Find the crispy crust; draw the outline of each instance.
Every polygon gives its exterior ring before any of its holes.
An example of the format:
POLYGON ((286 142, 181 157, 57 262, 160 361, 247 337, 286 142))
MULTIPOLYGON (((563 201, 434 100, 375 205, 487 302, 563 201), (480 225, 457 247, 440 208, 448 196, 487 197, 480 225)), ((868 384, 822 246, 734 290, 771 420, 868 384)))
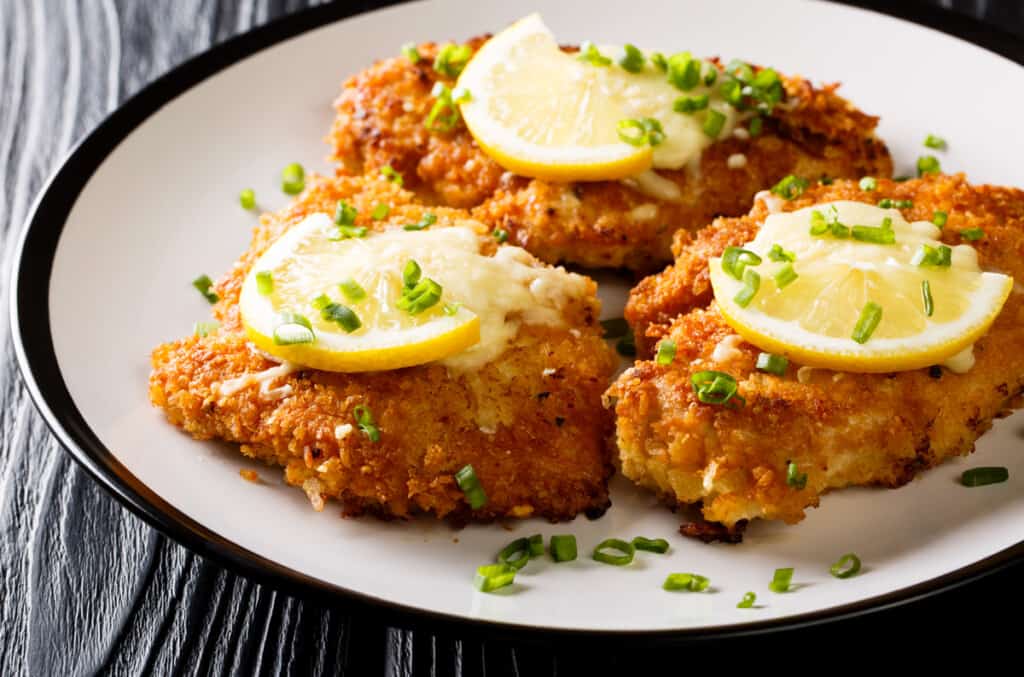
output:
MULTIPOLYGON (((479 149, 463 124, 448 134, 430 133, 423 124, 434 101, 429 92, 437 79, 452 85, 430 67, 438 47, 430 42, 418 47, 423 58, 416 65, 403 57, 385 59, 348 80, 336 102, 337 115, 329 139, 342 173, 376 173, 387 164, 403 174, 407 186, 427 203, 472 208, 475 218, 509 232, 511 240, 547 262, 565 261, 593 267, 623 267, 650 272, 671 259, 670 244, 677 229, 700 229, 716 216, 746 213, 756 192, 790 174, 813 177, 891 176, 892 165, 887 148, 873 135, 878 118, 864 114, 835 93, 837 84, 816 88, 800 77, 784 78, 788 101, 767 119, 763 135, 749 140, 731 138, 720 141, 703 152, 698 172, 686 170, 658 172, 678 185, 683 196, 676 202, 656 200, 620 182, 554 183, 512 175, 479 149), (732 170, 726 163, 732 154, 744 154, 746 165, 732 170)), ((476 50, 487 39, 478 37, 468 43, 476 50)))
MULTIPOLYGON (((193 336, 160 346, 153 352, 150 397, 171 422, 199 439, 221 439, 241 444, 242 454, 284 467, 287 483, 302 487, 319 510, 325 498, 340 499, 346 514, 371 513, 402 518, 418 512, 428 512, 460 522, 535 515, 555 520, 570 519, 578 513, 600 514, 609 504, 606 482, 612 471, 608 446, 611 423, 599 400, 617 362, 600 336, 595 286, 566 313, 567 329, 524 325, 506 354, 474 373, 456 373, 434 364, 388 372, 342 374, 305 369, 274 381, 274 387, 291 386, 290 394, 278 400, 263 399, 255 386, 218 399, 213 384, 247 373, 254 373, 275 366, 246 342, 237 307, 239 289, 253 261, 285 230, 311 212, 332 211, 338 199, 346 199, 366 216, 379 201, 392 205, 389 223, 416 222, 424 209, 411 203, 412 195, 386 182, 347 178, 328 180, 312 177, 306 192, 284 212, 264 216, 255 230, 252 245, 216 288, 222 300, 213 308, 222 328, 205 338, 193 336), (452 476, 466 464, 472 464, 489 498, 485 508, 471 512, 452 476), (353 408, 361 404, 370 407, 382 435, 378 444, 346 425, 353 424, 353 408)), ((441 223, 465 216, 464 211, 435 209, 441 223)), ((360 216, 358 223, 377 229, 383 225, 360 216)))
MULTIPOLYGON (((748 241, 767 210, 759 202, 748 217, 719 220, 694 241, 679 239, 677 264, 636 288, 630 303, 631 319, 645 324, 648 350, 662 337, 671 337, 677 344, 676 358, 669 367, 642 360, 625 372, 607 392, 606 402, 615 409, 622 473, 644 487, 674 496, 681 505, 701 501, 703 518, 732 528, 744 519, 761 518, 798 522, 827 490, 854 485, 901 486, 923 470, 952 456, 968 454, 994 419, 1019 406, 1024 384, 1024 297, 1018 284, 991 329, 975 346, 976 365, 966 375, 935 368, 886 374, 859 374, 804 369, 793 363, 782 379, 753 369, 759 349, 743 342, 724 359, 713 360, 714 350, 723 339, 734 334, 711 301, 706 278, 706 261, 729 245, 748 241), (699 403, 688 380, 693 372, 710 367, 735 376, 747 406, 731 409, 699 403), (786 465, 791 460, 809 477, 805 489, 786 486, 786 465)), ((1024 279, 1024 191, 968 184, 963 176, 940 176, 906 182, 878 181, 878 191, 865 194, 852 180, 814 188, 782 208, 790 211, 828 200, 851 199, 874 203, 882 197, 914 200, 914 207, 903 212, 911 220, 929 220, 936 209, 950 214, 942 239, 949 244, 960 244, 959 230, 982 227, 986 237, 974 243, 982 267, 1024 279)))

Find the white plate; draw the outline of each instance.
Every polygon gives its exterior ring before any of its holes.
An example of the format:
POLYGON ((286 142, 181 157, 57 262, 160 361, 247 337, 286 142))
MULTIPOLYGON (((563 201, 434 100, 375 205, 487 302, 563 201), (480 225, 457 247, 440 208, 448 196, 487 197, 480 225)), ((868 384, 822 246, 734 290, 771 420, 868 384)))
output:
MULTIPOLYGON (((619 0, 590 0, 584 13, 577 4, 549 1, 528 7, 503 1, 403 5, 328 24, 345 9, 322 9, 259 30, 202 56, 163 78, 112 116, 74 153, 46 190, 28 226, 14 277, 13 323, 21 366, 38 405, 62 441, 105 485, 158 526, 198 550, 282 585, 358 596, 448 617, 554 630, 637 632, 726 630, 826 617, 898 601, 951 583, 1019 556, 1024 529, 1022 417, 1003 420, 983 438, 974 457, 944 464, 899 491, 856 489, 832 494, 798 526, 756 522, 740 546, 702 544, 676 535, 678 519, 620 478, 613 483, 613 506, 602 519, 558 525, 526 520, 507 530, 495 525, 456 530, 427 519, 403 523, 339 518, 336 507, 315 514, 300 491, 283 485, 278 471, 250 464, 227 445, 196 442, 168 424, 147 400, 148 354, 155 345, 187 334, 195 320, 207 318, 208 306, 188 284, 199 273, 221 274, 246 247, 254 216, 238 208, 238 190, 253 186, 264 209, 286 203, 277 186, 280 168, 293 161, 327 172, 325 136, 340 81, 410 40, 462 38, 497 29, 537 8, 561 41, 631 42, 658 48, 748 59, 820 81, 843 81, 842 93, 883 119, 880 132, 897 158, 897 174, 910 170, 928 131, 950 139, 943 167, 965 170, 974 181, 1024 186, 1024 164, 1008 147, 1019 135, 1018 110, 1024 109, 1024 70, 1006 59, 941 33, 869 12, 821 3, 648 0, 641 11, 628 11, 619 0), (470 583, 475 569, 515 536, 575 532, 583 556, 569 565, 534 560, 504 594, 477 594, 470 583), (673 548, 667 556, 642 554, 626 569, 601 565, 587 556, 599 539, 640 535, 669 538, 673 548), (962 469, 977 464, 1008 466, 1010 482, 969 491, 955 482, 962 469), (671 571, 695 571, 713 579, 710 594, 669 594, 659 585, 671 571), (847 581, 830 577, 829 564, 849 550, 862 556, 865 572, 847 581), (797 591, 779 596, 766 590, 775 567, 794 566, 797 591), (239 479, 239 467, 256 468, 266 483, 258 486, 239 479), (735 605, 747 590, 757 592, 759 608, 741 611, 735 605)), ((622 284, 605 285, 606 316, 621 315, 622 284)))

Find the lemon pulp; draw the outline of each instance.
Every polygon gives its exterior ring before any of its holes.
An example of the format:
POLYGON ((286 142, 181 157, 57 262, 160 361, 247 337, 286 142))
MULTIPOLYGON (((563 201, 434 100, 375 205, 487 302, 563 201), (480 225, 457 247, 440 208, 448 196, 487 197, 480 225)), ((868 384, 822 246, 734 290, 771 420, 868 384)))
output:
POLYGON ((840 201, 769 216, 753 241, 743 246, 763 259, 759 265, 747 267, 760 275, 760 286, 746 307, 735 298, 747 284, 724 271, 721 257, 709 261, 711 279, 717 303, 728 323, 748 341, 767 351, 784 354, 805 365, 846 371, 879 372, 913 369, 944 362, 972 345, 992 324, 1013 287, 1012 277, 979 270, 976 251, 967 244, 951 247, 949 266, 917 265, 923 246, 940 249, 939 228, 928 222, 907 223, 899 211, 856 202, 840 201), (887 218, 895 243, 879 244, 826 234, 812 237, 810 230, 814 211, 828 222, 882 229, 887 218), (882 313, 880 321, 863 344, 852 338, 867 303, 878 304, 882 313), (776 281, 776 276, 789 262, 769 259, 773 244, 792 254, 796 279, 785 285, 776 281), (932 314, 927 313, 923 284, 927 280, 932 314))

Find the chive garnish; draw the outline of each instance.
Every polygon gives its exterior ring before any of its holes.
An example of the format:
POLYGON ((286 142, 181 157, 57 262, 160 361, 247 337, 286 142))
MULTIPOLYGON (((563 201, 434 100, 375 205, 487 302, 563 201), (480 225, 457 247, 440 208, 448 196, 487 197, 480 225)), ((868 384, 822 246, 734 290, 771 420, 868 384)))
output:
POLYGON ((542 534, 534 534, 528 538, 530 559, 542 556, 544 553, 544 546, 542 534))
POLYGON ((861 312, 852 334, 852 339, 859 344, 863 344, 867 342, 879 324, 882 316, 882 307, 874 302, 870 301, 866 303, 861 312))
POLYGON ((947 143, 945 139, 932 134, 928 134, 923 143, 924 146, 936 150, 946 150, 947 146, 947 143))
POLYGON ((756 266, 762 264, 762 258, 754 252, 740 247, 731 246, 726 248, 722 256, 722 270, 737 280, 742 280, 747 266, 756 266))
POLYGON ((808 477, 807 473, 799 473, 796 462, 790 461, 787 466, 786 484, 789 486, 800 490, 805 489, 808 477))
POLYGON ((552 535, 550 540, 549 549, 552 559, 556 562, 574 561, 577 557, 577 544, 575 535, 552 535))
POLYGON ((661 123, 653 118, 646 117, 638 119, 627 119, 619 120, 617 124, 617 134, 621 140, 631 145, 639 147, 647 145, 653 147, 663 143, 665 136, 661 123))
POLYGON ((727 406, 734 400, 738 401, 741 406, 745 403, 745 399, 738 394, 738 384, 732 376, 723 372, 708 370, 697 372, 691 375, 691 386, 699 401, 706 404, 727 406))
POLYGON ((934 211, 932 219, 932 223, 941 229, 946 225, 948 218, 947 212, 943 211, 934 211))
POLYGON ((409 59, 414 64, 418 63, 422 58, 415 43, 410 42, 402 45, 401 50, 402 55, 409 59))
POLYGON ((701 79, 701 62, 693 57, 689 51, 674 54, 668 58, 667 78, 670 83, 678 89, 685 91, 691 90, 699 84, 701 79))
POLYGON ((673 104, 673 110, 680 113, 691 114, 707 108, 709 103, 710 97, 706 94, 701 95, 678 97, 673 104))
POLYGON ((741 307, 747 307, 759 290, 761 279, 759 274, 755 271, 748 268, 743 272, 743 288, 734 296, 733 301, 741 307))
POLYGON ((863 242, 885 245, 895 244, 895 234, 891 227, 875 227, 854 225, 851 229, 853 239, 863 242))
POLYGON ((650 539, 638 536, 632 539, 632 544, 636 550, 663 554, 667 552, 669 548, 669 544, 667 540, 659 538, 657 539, 650 539))
POLYGON ((769 260, 777 262, 794 262, 796 258, 794 253, 785 249, 776 243, 772 245, 772 246, 767 254, 769 260))
POLYGON ((213 282, 208 275, 204 274, 193 280, 192 285, 211 305, 219 301, 219 296, 211 290, 213 282))
POLYGON ((415 223, 403 226, 403 229, 407 231, 419 231, 427 228, 437 222, 437 216, 431 212, 425 212, 419 221, 415 223))
POLYGON ((320 310, 322 318, 327 321, 333 322, 340 326, 347 334, 357 330, 362 326, 360 320, 354 311, 346 306, 333 302, 328 301, 320 310))
POLYGON ((923 243, 911 260, 912 265, 922 266, 949 267, 951 264, 951 256, 952 250, 949 246, 941 245, 934 247, 923 243))
POLYGON ((933 174, 938 174, 941 170, 941 166, 939 160, 935 156, 929 155, 918 157, 916 168, 918 177, 933 174))
POLYGON ((441 285, 429 278, 421 277, 421 269, 416 261, 410 259, 406 264, 403 270, 403 288, 400 299, 395 303, 398 308, 405 311, 411 315, 419 314, 438 303, 443 292, 441 285))
POLYGON ((929 317, 933 316, 934 307, 933 300, 930 288, 930 282, 924 279, 921 283, 922 296, 925 315, 929 317))
POLYGON ((312 343, 316 340, 310 321, 301 314, 289 312, 282 312, 279 316, 273 335, 275 345, 290 345, 312 343))
POLYGON ((788 360, 785 356, 762 352, 758 356, 756 363, 756 368, 761 371, 779 376, 784 376, 788 368, 788 360))
POLYGON ((504 587, 513 583, 514 581, 516 570, 505 564, 492 564, 478 567, 474 581, 474 587, 481 592, 489 592, 504 587))
POLYGON ((472 465, 468 464, 456 472, 454 476, 457 485, 463 493, 471 508, 475 510, 484 506, 487 501, 487 497, 484 491, 472 465))
POLYGON ((756 600, 756 594, 753 592, 746 592, 741 601, 736 604, 737 608, 746 609, 752 608, 756 600))
POLYGON ((715 139, 720 135, 726 121, 726 116, 722 113, 713 109, 707 111, 705 119, 702 128, 703 132, 710 138, 715 139))
POLYGON ((457 126, 461 118, 458 106, 456 104, 467 101, 471 98, 468 90, 457 88, 451 91, 443 82, 435 82, 431 93, 436 99, 425 121, 427 129, 434 132, 450 132, 457 126))
POLYGON ((676 343, 670 339, 663 339, 659 344, 655 360, 658 365, 666 366, 671 364, 675 358, 676 350, 676 343))
POLYGON ((435 71, 445 77, 454 78, 460 74, 472 55, 472 48, 467 45, 456 45, 452 43, 448 43, 441 47, 434 61, 433 67, 435 71))
POLYGON ((303 166, 298 163, 291 163, 284 168, 281 173, 282 183, 282 191, 290 195, 295 195, 302 192, 305 186, 304 179, 305 175, 303 166))
POLYGON ((390 165, 381 166, 381 173, 388 181, 396 184, 399 186, 403 186, 404 180, 401 174, 394 169, 390 165))
POLYGON ((495 228, 492 232, 492 236, 500 243, 506 243, 509 237, 508 232, 503 229, 495 228))
POLYGON ((365 405, 357 405, 353 410, 353 416, 359 430, 365 434, 372 442, 376 443, 380 441, 380 432, 374 421, 373 415, 370 409, 365 405))
POLYGON ((580 47, 578 59, 595 66, 610 66, 612 62, 611 58, 603 55, 596 46, 590 41, 584 41, 580 47))
POLYGON ((622 566, 627 565, 632 562, 635 554, 635 547, 630 543, 621 539, 611 538, 603 541, 596 546, 592 554, 592 558, 596 561, 616 566, 622 566), (622 554, 613 554, 617 551, 622 554))
POLYGON ((799 277, 795 271, 791 263, 786 263, 773 275, 776 285, 779 289, 783 289, 794 281, 799 277))
POLYGON ((339 200, 337 203, 334 218, 334 223, 339 226, 350 226, 354 225, 358 212, 356 208, 350 205, 343 200, 339 200))
POLYGON ((777 568, 774 573, 773 578, 769 585, 770 590, 777 593, 783 593, 789 591, 794 570, 793 568, 777 568))
POLYGON ((240 192, 239 198, 240 204, 243 209, 248 210, 254 209, 256 204, 255 199, 255 192, 251 189, 245 189, 240 192))
POLYGON ((808 181, 804 178, 793 175, 789 175, 781 180, 771 188, 771 193, 778 195, 786 200, 791 200, 796 198, 803 194, 808 185, 808 181))
POLYGON ((867 176, 860 179, 859 184, 859 188, 863 191, 869 192, 877 190, 877 180, 873 177, 867 176))
POLYGON ((272 272, 264 270, 256 273, 255 277, 258 293, 265 296, 270 295, 273 291, 274 285, 272 272))
POLYGON ((710 580, 706 577, 697 574, 689 573, 670 573, 663 583, 663 589, 669 591, 678 591, 701 592, 707 589, 710 584, 710 580))
POLYGON ((357 302, 365 298, 367 294, 364 288, 359 285, 353 278, 347 278, 339 283, 339 287, 346 300, 353 303, 357 302))
POLYGON ((969 241, 977 241, 984 237, 985 234, 982 228, 977 227, 961 230, 959 233, 962 239, 969 241))
POLYGON ((530 558, 530 541, 526 538, 519 538, 514 540, 502 549, 497 556, 498 562, 509 566, 516 570, 522 569, 528 562, 530 558))
POLYGON ((861 561, 857 555, 853 553, 848 553, 840 557, 830 568, 831 575, 837 578, 844 579, 849 578, 857 574, 861 568, 861 561))
POLYGON ((986 485, 1000 483, 1007 481, 1009 476, 1008 469, 1004 467, 978 467, 964 471, 961 476, 961 482, 964 486, 971 487, 985 486, 986 485))
POLYGON ((618 64, 626 71, 632 73, 638 73, 643 70, 646 60, 642 51, 635 46, 628 43, 624 45, 624 55, 619 59, 618 64))
POLYGON ((371 217, 375 220, 381 220, 385 218, 389 215, 390 211, 390 206, 385 203, 378 203, 374 208, 374 209, 371 213, 371 217))

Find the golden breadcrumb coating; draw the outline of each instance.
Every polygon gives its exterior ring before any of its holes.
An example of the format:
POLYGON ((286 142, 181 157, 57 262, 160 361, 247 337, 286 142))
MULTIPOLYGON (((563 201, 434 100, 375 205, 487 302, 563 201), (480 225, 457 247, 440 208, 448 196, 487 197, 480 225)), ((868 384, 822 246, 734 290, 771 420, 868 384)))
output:
MULTIPOLYGON (((956 374, 939 367, 884 374, 859 374, 807 368, 792 362, 783 378, 754 370, 759 350, 736 336, 713 303, 706 270, 708 258, 750 240, 768 212, 760 200, 747 217, 718 220, 694 239, 682 234, 677 241, 677 264, 638 285, 631 296, 629 318, 646 337, 647 355, 664 336, 677 342, 676 358, 666 367, 643 359, 622 375, 606 394, 606 402, 615 409, 622 474, 677 504, 701 504, 703 519, 724 525, 733 537, 748 519, 761 518, 798 522, 825 491, 852 485, 902 486, 920 472, 952 456, 968 454, 993 420, 1020 406, 1024 382, 1024 291, 1019 282, 990 330, 974 347, 976 363, 968 373, 956 374), (746 406, 730 408, 699 403, 691 387, 690 374, 705 369, 721 370, 735 377, 746 406), (787 486, 786 469, 791 460, 809 477, 804 489, 787 486), (728 337, 734 349, 714 351, 728 337)), ((951 245, 963 243, 958 231, 981 227, 986 235, 974 243, 981 267, 1024 280, 1024 192, 1015 189, 969 185, 963 176, 936 176, 907 182, 879 181, 877 192, 863 192, 852 180, 811 188, 800 198, 781 204, 785 212, 832 200, 854 200, 875 203, 882 198, 913 200, 913 207, 902 211, 908 220, 931 220, 936 210, 949 213, 942 240, 951 245)))
MULTIPOLYGON (((612 470, 609 448, 610 418, 599 401, 617 361, 601 337, 595 287, 565 310, 566 329, 523 325, 506 353, 476 372, 455 372, 436 364, 391 371, 351 374, 301 370, 273 381, 273 390, 291 390, 278 399, 262 397, 257 386, 219 397, 214 384, 276 366, 247 342, 239 317, 238 298, 242 282, 256 258, 288 228, 313 212, 333 212, 339 198, 359 209, 358 224, 373 228, 418 221, 425 209, 412 203, 413 196, 384 180, 311 178, 298 201, 280 213, 262 216, 249 249, 215 287, 221 299, 213 309, 222 326, 207 337, 192 336, 160 346, 153 352, 150 397, 171 422, 199 439, 220 439, 241 444, 242 454, 284 467, 287 483, 302 487, 318 510, 326 498, 340 499, 346 514, 369 512, 402 518, 423 511, 461 521, 539 515, 553 520, 570 519, 580 512, 599 514, 608 506, 607 480, 612 470), (454 479, 455 472, 471 463, 489 499, 482 509, 471 511, 454 479), (368 406, 381 433, 375 444, 353 424, 353 408, 368 406), (372 221, 368 216, 381 201, 392 206, 387 222, 372 221)), ((438 227, 466 213, 437 207, 438 227)))
MULTIPOLYGON (((886 146, 873 135, 878 118, 864 114, 835 93, 837 84, 816 88, 800 77, 783 78, 787 99, 765 120, 763 133, 750 139, 731 137, 718 141, 703 152, 696 172, 687 169, 657 172, 677 186, 681 196, 672 200, 653 198, 619 181, 560 183, 525 178, 506 171, 479 148, 462 122, 449 133, 429 132, 424 123, 435 99, 429 94, 436 81, 454 85, 431 68, 438 46, 429 42, 418 47, 422 58, 414 65, 407 57, 386 58, 348 80, 336 102, 337 114, 329 139, 342 173, 375 174, 388 165, 403 175, 405 184, 427 203, 474 209, 473 215, 490 226, 508 231, 511 241, 550 263, 565 261, 591 267, 622 267, 650 272, 671 260, 670 243, 678 229, 697 230, 719 215, 737 216, 747 211, 756 192, 791 174, 812 177, 891 176, 892 163, 886 146), (743 167, 729 168, 729 157, 743 154, 743 167)), ((477 38, 467 43, 477 50, 487 38, 477 38)))

